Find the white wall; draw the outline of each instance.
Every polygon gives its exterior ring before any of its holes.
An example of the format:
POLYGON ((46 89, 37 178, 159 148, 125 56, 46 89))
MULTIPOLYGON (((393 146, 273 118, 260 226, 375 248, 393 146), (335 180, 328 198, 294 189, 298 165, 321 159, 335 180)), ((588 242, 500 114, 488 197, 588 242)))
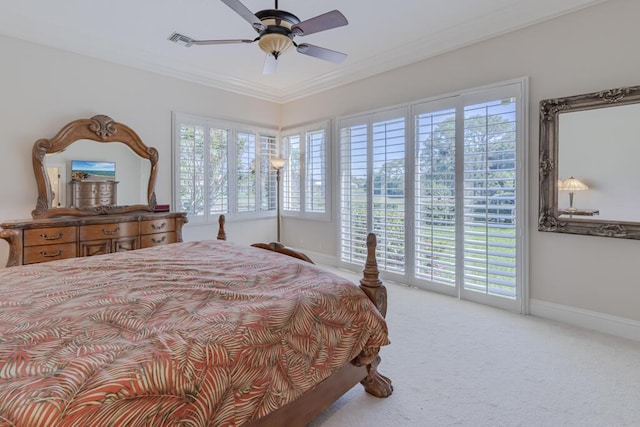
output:
MULTIPOLYGON (((0 206, 0 221, 29 218, 37 200, 37 190, 31 163, 31 150, 36 139, 53 137, 66 123, 79 118, 88 118, 97 114, 105 114, 133 128, 147 145, 157 148, 159 152, 159 169, 156 186, 157 203, 171 203, 171 111, 177 111, 201 115, 245 120, 271 126, 277 126, 279 105, 158 75, 6 37, 0 37, 0 55, 3 59, 0 69, 0 206)), ((240 242, 270 241, 275 239, 275 221, 271 219, 254 223, 229 224, 229 239, 240 242)), ((215 238, 217 227, 190 227, 187 223, 183 235, 186 241, 207 237, 215 238)), ((0 241, 0 266, 4 266, 8 255, 8 246, 5 241, 0 241)))
MULTIPOLYGON (((286 104, 282 112, 282 126, 360 112, 525 76, 530 76, 529 188, 530 260, 530 297, 536 300, 640 321, 638 306, 640 298, 635 258, 640 251, 640 241, 537 232, 538 191, 538 120, 539 102, 544 99, 574 95, 612 88, 640 84, 640 55, 636 54, 640 31, 637 20, 640 15, 640 3, 636 0, 611 0, 605 3, 564 16, 412 65, 297 101, 286 104)), ((283 235, 286 243, 336 257, 336 215, 331 223, 312 223, 287 218, 283 222, 283 235)))

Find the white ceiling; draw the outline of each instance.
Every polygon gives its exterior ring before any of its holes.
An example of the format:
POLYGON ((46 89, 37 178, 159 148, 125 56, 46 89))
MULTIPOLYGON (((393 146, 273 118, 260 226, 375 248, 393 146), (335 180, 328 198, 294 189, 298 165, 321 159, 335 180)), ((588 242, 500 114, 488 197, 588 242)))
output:
MULTIPOLYGON (((304 37, 296 37, 296 41, 313 44, 349 54, 345 63, 338 65, 300 54, 292 49, 279 58, 277 73, 266 76, 262 75, 264 56, 257 43, 186 47, 166 40, 174 31, 196 39, 219 39, 254 38, 256 34, 250 24, 219 0, 16 0, 0 2, 0 34, 70 51, 276 102, 285 102, 428 58, 432 56, 607 0, 372 0, 279 0, 279 8, 290 12, 304 20, 334 9, 340 10, 349 20, 349 25, 304 37)), ((274 8, 274 0, 243 0, 243 4, 252 11, 274 8)))

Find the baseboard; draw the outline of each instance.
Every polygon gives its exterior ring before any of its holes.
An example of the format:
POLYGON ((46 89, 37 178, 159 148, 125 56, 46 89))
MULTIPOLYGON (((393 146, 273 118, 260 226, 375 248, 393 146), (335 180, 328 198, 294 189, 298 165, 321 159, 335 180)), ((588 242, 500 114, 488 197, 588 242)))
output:
POLYGON ((530 299, 530 314, 534 316, 566 323, 575 326, 632 340, 640 341, 640 321, 601 313, 558 304, 541 301, 542 300, 530 299))
POLYGON ((332 267, 337 267, 337 257, 329 255, 315 252, 304 249, 297 249, 301 251, 317 264, 324 265, 332 267))

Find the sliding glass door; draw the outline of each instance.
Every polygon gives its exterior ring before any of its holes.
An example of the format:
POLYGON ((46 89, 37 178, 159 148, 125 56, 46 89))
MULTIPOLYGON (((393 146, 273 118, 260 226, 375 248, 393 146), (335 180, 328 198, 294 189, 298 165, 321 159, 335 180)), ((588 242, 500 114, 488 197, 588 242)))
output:
POLYGON ((524 198, 521 193, 524 185, 524 95, 526 81, 411 105, 406 108, 347 118, 339 121, 341 178, 340 213, 340 259, 345 264, 360 263, 364 255, 360 249, 368 231, 376 232, 379 241, 378 252, 380 268, 389 277, 432 290, 517 311, 522 311, 523 262, 524 198))

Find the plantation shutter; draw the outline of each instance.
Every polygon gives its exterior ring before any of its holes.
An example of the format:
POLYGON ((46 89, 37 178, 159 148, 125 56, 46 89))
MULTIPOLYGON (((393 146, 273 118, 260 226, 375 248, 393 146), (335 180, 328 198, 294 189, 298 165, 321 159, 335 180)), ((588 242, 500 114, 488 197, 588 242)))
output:
POLYGON ((456 286, 456 146, 456 114, 453 108, 431 111, 436 106, 428 105, 416 106, 415 125, 415 238, 415 277, 451 287, 456 286))
POLYGON ((217 215, 228 212, 229 203, 228 156, 229 130, 221 129, 211 127, 209 131, 208 158, 209 159, 208 170, 208 185, 203 188, 209 188, 209 193, 208 202, 210 215, 217 215))
POLYGON ((521 190, 525 181, 524 167, 526 152, 526 81, 522 80, 413 104, 406 107, 339 119, 340 203, 339 249, 341 263, 357 265, 364 261, 364 242, 368 229, 378 236, 377 258, 379 268, 394 278, 439 292, 516 311, 523 311, 522 284, 526 279, 522 266, 526 261, 524 239, 526 232, 524 209, 526 199, 521 190))
POLYGON ((174 150, 178 165, 178 176, 176 187, 178 209, 187 212, 192 219, 203 221, 211 214, 226 212, 228 207, 228 183, 227 174, 229 130, 210 127, 206 121, 191 120, 184 118, 177 124, 178 132, 178 142, 174 150))
POLYGON ((378 241, 377 252, 378 266, 380 270, 402 274, 405 270, 405 157, 406 131, 404 111, 391 110, 386 112, 343 120, 339 124, 340 139, 341 189, 340 206, 341 225, 340 232, 340 257, 343 262, 352 263, 362 263, 366 257, 366 237, 369 231, 375 232, 378 241))
POLYGON ((507 97, 464 106, 464 277, 464 289, 501 297, 516 298, 516 173, 516 97, 507 97))
POLYGON ((340 188, 341 192, 340 201, 340 257, 343 262, 362 265, 366 258, 366 238, 368 231, 368 195, 367 190, 370 186, 368 179, 368 127, 366 123, 356 124, 344 123, 340 130, 340 188))
POLYGON ((373 123, 372 128, 372 142, 370 150, 372 151, 373 192, 372 197, 373 205, 372 230, 378 237, 378 265, 383 270, 403 274, 405 265, 405 147, 405 116, 398 117, 373 123))
POLYGON ((180 173, 178 178, 179 196, 179 201, 180 209, 187 212, 191 216, 202 216, 204 213, 203 209, 205 182, 205 167, 203 159, 205 150, 204 131, 204 125, 200 125, 193 123, 180 123, 179 140, 179 144, 177 156, 180 163, 180 173))
POLYGON ((260 198, 260 209, 263 211, 276 210, 276 204, 277 192, 276 187, 276 171, 270 166, 269 159, 277 156, 277 151, 276 136, 267 136, 261 135, 260 138, 260 181, 261 185, 260 198))
POLYGON ((236 171, 237 177, 237 191, 236 195, 238 212, 248 212, 256 210, 256 136, 254 133, 242 132, 238 132, 236 144, 237 167, 236 171))
POLYGON ((300 134, 287 135, 283 139, 283 146, 287 148, 288 152, 288 159, 284 169, 282 178, 283 190, 283 211, 289 211, 300 212, 301 208, 301 157, 300 134))
POLYGON ((260 216, 267 212, 276 211, 276 185, 275 172, 267 160, 275 156, 277 147, 277 130, 266 128, 260 129, 249 126, 217 119, 174 113, 172 142, 174 179, 173 180, 173 201, 174 209, 187 212, 192 223, 215 223, 221 213, 247 218, 260 216), (242 125, 242 131, 237 130, 242 125))
POLYGON ((305 157, 305 192, 304 196, 305 200, 305 212, 311 212, 322 213, 326 212, 326 196, 327 188, 326 165, 326 154, 327 150, 325 133, 324 129, 312 131, 306 133, 305 157))

